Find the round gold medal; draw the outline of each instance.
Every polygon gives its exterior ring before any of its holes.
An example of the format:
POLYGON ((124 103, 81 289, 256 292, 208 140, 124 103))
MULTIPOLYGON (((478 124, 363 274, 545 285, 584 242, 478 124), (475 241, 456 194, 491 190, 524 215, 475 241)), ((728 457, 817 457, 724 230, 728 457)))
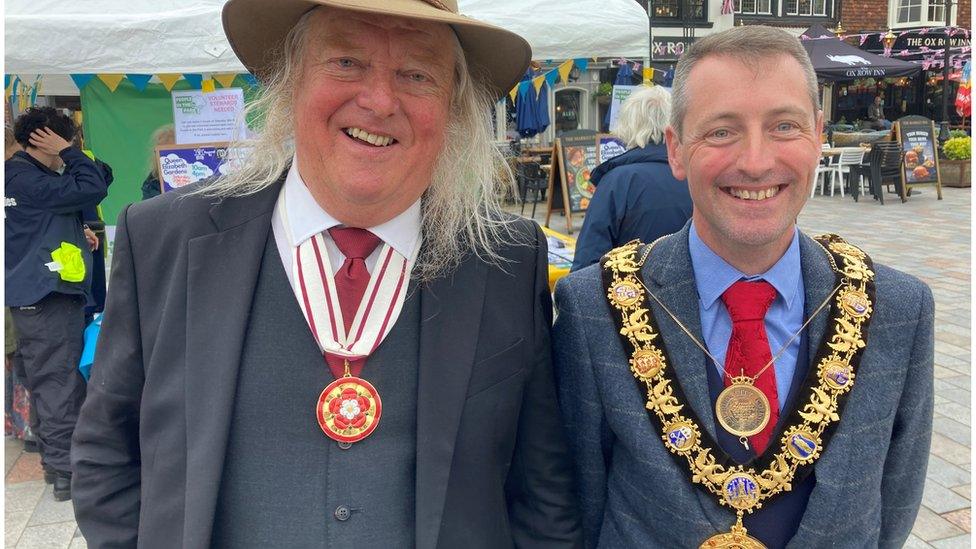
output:
POLYGON ((737 532, 734 528, 732 532, 714 535, 703 542, 699 549, 767 549, 763 543, 743 532, 737 532))
POLYGON ((748 437, 760 432, 766 427, 770 418, 770 406, 768 400, 761 390, 749 383, 733 382, 733 384, 723 390, 716 401, 716 413, 718 421, 725 430, 738 437, 748 437))

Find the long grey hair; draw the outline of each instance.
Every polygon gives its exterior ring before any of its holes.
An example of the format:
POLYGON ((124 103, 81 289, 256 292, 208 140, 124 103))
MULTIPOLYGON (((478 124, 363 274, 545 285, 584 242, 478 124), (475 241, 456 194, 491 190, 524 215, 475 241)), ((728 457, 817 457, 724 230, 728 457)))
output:
MULTIPOLYGON (((449 121, 445 130, 444 147, 436 161, 430 184, 422 196, 422 232, 423 244, 412 273, 413 279, 424 282, 450 273, 467 253, 473 253, 485 261, 500 263, 502 259, 498 252, 501 246, 521 241, 511 227, 511 221, 501 211, 500 198, 514 189, 514 177, 504 157, 492 142, 493 97, 481 80, 471 74, 460 44, 455 37, 455 84, 449 121)), ((299 21, 286 38, 275 71, 264 79, 265 86, 262 95, 246 107, 244 115, 259 131, 253 139, 239 141, 233 145, 251 149, 239 169, 199 189, 195 193, 219 197, 241 196, 254 193, 274 183, 288 168, 294 154, 294 137, 292 96, 299 79, 309 26, 310 11, 299 21)))

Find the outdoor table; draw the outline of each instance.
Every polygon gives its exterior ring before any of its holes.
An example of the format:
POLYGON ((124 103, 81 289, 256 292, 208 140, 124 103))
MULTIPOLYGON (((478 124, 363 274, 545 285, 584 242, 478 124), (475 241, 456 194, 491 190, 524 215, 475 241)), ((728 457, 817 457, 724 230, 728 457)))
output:
POLYGON ((541 227, 547 237, 551 237, 563 242, 566 247, 560 248, 556 248, 550 244, 548 254, 548 279, 550 292, 553 292, 557 281, 563 277, 569 274, 573 261, 576 243, 576 239, 572 237, 558 232, 546 227, 541 227))

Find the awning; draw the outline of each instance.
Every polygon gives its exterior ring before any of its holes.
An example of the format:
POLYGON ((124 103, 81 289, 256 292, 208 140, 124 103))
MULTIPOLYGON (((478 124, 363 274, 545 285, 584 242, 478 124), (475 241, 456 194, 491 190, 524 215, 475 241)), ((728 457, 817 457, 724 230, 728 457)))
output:
POLYGON ((821 25, 814 25, 801 35, 802 44, 808 53, 818 78, 831 81, 850 80, 861 78, 888 78, 917 75, 922 68, 916 64, 873 54, 841 41, 821 25))

